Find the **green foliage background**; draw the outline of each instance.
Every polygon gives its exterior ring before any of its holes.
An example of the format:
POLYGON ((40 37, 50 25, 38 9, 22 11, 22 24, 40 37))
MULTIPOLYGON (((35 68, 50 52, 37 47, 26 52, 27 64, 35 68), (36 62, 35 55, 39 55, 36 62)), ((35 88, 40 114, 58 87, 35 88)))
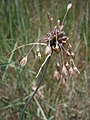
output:
MULTIPOLYGON (((24 106, 25 102, 31 94, 32 90, 32 85, 35 81, 36 84, 39 81, 34 79, 37 72, 45 57, 46 56, 42 55, 42 61, 38 62, 36 58, 36 46, 32 51, 29 57, 28 62, 23 69, 19 64, 20 60, 26 55, 31 46, 29 46, 19 49, 14 52, 10 52, 18 46, 33 42, 36 42, 38 38, 40 38, 46 34, 49 30, 49 24, 46 15, 47 12, 50 11, 56 21, 59 19, 62 21, 64 15, 69 1, 65 0, 0 0, 0 120, 19 120, 21 111, 24 106)), ((70 38, 70 41, 73 46, 73 50, 76 56, 75 62, 77 66, 81 73, 81 75, 73 79, 75 80, 70 80, 70 88, 69 92, 67 92, 64 85, 60 86, 60 81, 58 81, 53 78, 53 74, 55 69, 55 61, 54 56, 51 61, 45 77, 41 86, 46 85, 42 90, 44 95, 44 98, 38 95, 33 99, 25 112, 24 116, 24 120, 89 120, 90 118, 90 74, 89 75, 90 69, 90 39, 90 0, 72 0, 73 6, 69 12, 65 22, 65 31, 70 38)), ((42 54, 44 52, 42 47, 42 54)))

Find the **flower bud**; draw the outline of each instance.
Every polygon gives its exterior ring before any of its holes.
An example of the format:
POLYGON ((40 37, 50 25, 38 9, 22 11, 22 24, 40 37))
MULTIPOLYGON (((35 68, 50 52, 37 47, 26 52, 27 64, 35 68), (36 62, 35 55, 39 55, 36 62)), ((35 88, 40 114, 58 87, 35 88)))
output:
POLYGON ((60 20, 58 20, 57 23, 57 27, 61 26, 60 25, 60 20))
POLYGON ((49 55, 51 52, 51 48, 49 44, 45 49, 45 55, 49 55))
POLYGON ((56 64, 56 67, 59 72, 60 70, 60 65, 58 61, 56 64))
POLYGON ((57 53, 61 52, 60 51, 59 47, 56 43, 55 52, 57 53))
POLYGON ((68 70, 70 66, 68 62, 67 61, 65 65, 68 70))
POLYGON ((40 53, 40 48, 38 47, 37 47, 36 51, 37 55, 39 51, 40 53))
POLYGON ((55 79, 59 80, 60 78, 60 73, 56 70, 54 73, 54 79, 55 79))
POLYGON ((37 55, 39 62, 41 59, 41 53, 39 51, 37 55))
POLYGON ((67 41, 66 40, 62 40, 62 44, 66 44, 67 41))
POLYGON ((72 69, 77 73, 80 74, 80 72, 76 66, 72 69))
POLYGON ((60 25, 60 20, 59 21, 58 19, 57 24, 60 25))
POLYGON ((64 27, 63 23, 60 27, 60 31, 62 31, 64 27))
POLYGON ((50 18, 50 22, 53 23, 53 18, 50 18))
POLYGON ((66 53, 69 57, 71 55, 69 51, 67 49, 66 53))
POLYGON ((72 5, 72 3, 70 3, 69 5, 68 3, 67 10, 67 11, 71 9, 72 5))
POLYGON ((75 56, 73 52, 71 52, 72 59, 73 58, 75 58, 75 56))
POLYGON ((47 12, 47 18, 50 19, 51 15, 50 16, 50 12, 47 12))
POLYGON ((66 40, 67 38, 67 36, 63 36, 62 39, 62 40, 66 40))
POLYGON ((22 66, 26 66, 25 65, 27 61, 27 56, 25 56, 20 62, 21 67, 22 66))
POLYGON ((66 67, 64 66, 66 65, 63 65, 62 72, 66 77, 68 75, 68 71, 66 67))
POLYGON ((72 46, 69 42, 69 48, 72 48, 72 46))
POLYGON ((69 71, 70 75, 75 75, 75 73, 72 67, 70 67, 69 71))

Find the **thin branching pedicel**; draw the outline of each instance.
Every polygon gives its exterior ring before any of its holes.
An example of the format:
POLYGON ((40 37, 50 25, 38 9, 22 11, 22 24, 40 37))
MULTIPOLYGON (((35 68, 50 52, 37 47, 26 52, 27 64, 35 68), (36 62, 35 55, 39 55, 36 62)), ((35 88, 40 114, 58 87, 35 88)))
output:
MULTIPOLYGON (((54 21, 53 16, 52 18, 49 12, 47 14, 48 21, 49 20, 51 30, 50 28, 50 30, 43 39, 43 42, 46 43, 45 53, 46 57, 45 61, 43 63, 38 71, 38 72, 35 78, 37 78, 39 75, 41 71, 41 70, 46 63, 46 66, 43 73, 41 77, 38 85, 36 89, 32 95, 28 100, 25 105, 23 111, 22 109, 21 119, 19 120, 22 120, 23 116, 23 114, 24 112, 31 100, 33 98, 37 91, 45 74, 46 70, 50 60, 50 58, 54 51, 56 54, 57 59, 56 64, 56 69, 54 73, 54 78, 58 80, 60 79, 64 82, 66 82, 70 79, 68 78, 71 77, 75 75, 77 73, 79 74, 80 73, 76 66, 75 65, 74 60, 75 56, 72 50, 72 47, 69 41, 69 37, 65 34, 64 29, 64 22, 66 18, 66 16, 69 10, 70 10, 72 6, 71 2, 67 7, 67 9, 64 17, 61 23, 60 20, 57 20, 56 26, 52 27, 54 23, 54 21), (61 56, 62 60, 62 63, 60 63, 59 57, 61 56)), ((41 44, 39 44, 37 48, 37 54, 38 60, 41 60, 41 56, 40 47, 41 44)), ((22 59, 20 63, 21 65, 25 65, 27 61, 27 55, 26 57, 22 59)), ((28 54, 28 56, 31 50, 34 46, 35 45, 33 45, 28 54)))

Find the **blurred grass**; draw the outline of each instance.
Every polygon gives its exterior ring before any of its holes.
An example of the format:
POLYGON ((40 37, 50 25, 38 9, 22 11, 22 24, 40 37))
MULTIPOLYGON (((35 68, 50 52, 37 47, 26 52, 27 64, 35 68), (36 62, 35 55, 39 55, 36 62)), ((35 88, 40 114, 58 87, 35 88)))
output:
MULTIPOLYGON (((55 0, 51 1, 39 0, 0 0, 0 120, 14 120, 19 119, 21 111, 24 105, 27 98, 31 95, 33 82, 39 82, 34 79, 37 72, 39 68, 45 57, 43 55, 42 61, 39 63, 37 62, 35 48, 31 53, 27 65, 23 68, 19 67, 19 62, 27 53, 30 47, 22 48, 10 54, 8 54, 18 46, 32 42, 37 42, 38 36, 42 37, 48 32, 49 28, 48 19, 47 21, 46 14, 49 10, 54 17, 56 21, 58 19, 62 20, 65 13, 68 1, 62 0, 55 0), (40 30, 40 35, 39 33, 40 30)), ((52 59, 43 82, 42 84, 46 86, 42 90, 44 95, 44 99, 37 95, 32 101, 28 107, 26 111, 24 116, 24 120, 90 120, 90 93, 89 89, 90 85, 90 74, 89 76, 90 68, 90 52, 89 54, 90 48, 90 33, 89 35, 90 29, 90 1, 83 0, 72 0, 73 6, 68 15, 65 24, 65 31, 69 36, 75 52, 76 54, 76 63, 81 73, 81 76, 77 76, 75 79, 70 81, 70 91, 66 92, 65 86, 60 86, 60 81, 55 81, 53 78, 53 74, 55 67, 54 57, 52 59)), ((42 52, 43 54, 43 49, 42 52)))

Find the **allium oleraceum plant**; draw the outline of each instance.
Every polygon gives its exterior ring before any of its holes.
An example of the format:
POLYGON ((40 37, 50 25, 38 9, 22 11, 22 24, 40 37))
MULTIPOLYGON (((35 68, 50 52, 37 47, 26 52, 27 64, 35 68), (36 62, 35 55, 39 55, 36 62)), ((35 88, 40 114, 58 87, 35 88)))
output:
POLYGON ((29 54, 35 45, 37 44, 38 47, 37 48, 36 53, 37 51, 37 56, 38 60, 41 60, 41 54, 40 49, 42 45, 45 45, 46 46, 45 51, 46 58, 42 65, 41 66, 36 76, 36 79, 39 75, 39 74, 41 71, 44 65, 45 65, 45 67, 41 77, 40 76, 40 80, 35 90, 26 103, 22 111, 20 120, 24 119, 23 118, 23 114, 24 112, 31 100, 33 98, 37 91, 40 86, 41 82, 43 79, 47 69, 48 65, 50 61, 50 59, 53 54, 53 52, 55 52, 57 57, 56 65, 56 69, 54 73, 54 78, 58 80, 59 80, 59 79, 65 83, 66 82, 70 79, 68 78, 71 77, 78 73, 78 74, 80 73, 75 64, 74 61, 75 56, 72 50, 72 46, 71 46, 69 37, 65 34, 64 27, 64 23, 66 16, 68 12, 71 8, 72 7, 72 3, 68 4, 66 12, 64 17, 62 21, 62 22, 59 20, 57 20, 56 26, 52 27, 54 23, 54 21, 53 16, 52 18, 49 12, 47 14, 48 21, 49 20, 51 30, 50 28, 50 30, 43 39, 43 42, 45 43, 41 43, 41 39, 37 41, 39 42, 38 43, 34 43, 31 45, 33 45, 31 49, 29 51, 27 55, 27 56, 26 56, 20 61, 20 65, 23 66, 26 64, 27 60, 29 54), (59 63, 59 59, 60 55, 62 59, 62 64, 59 63))

